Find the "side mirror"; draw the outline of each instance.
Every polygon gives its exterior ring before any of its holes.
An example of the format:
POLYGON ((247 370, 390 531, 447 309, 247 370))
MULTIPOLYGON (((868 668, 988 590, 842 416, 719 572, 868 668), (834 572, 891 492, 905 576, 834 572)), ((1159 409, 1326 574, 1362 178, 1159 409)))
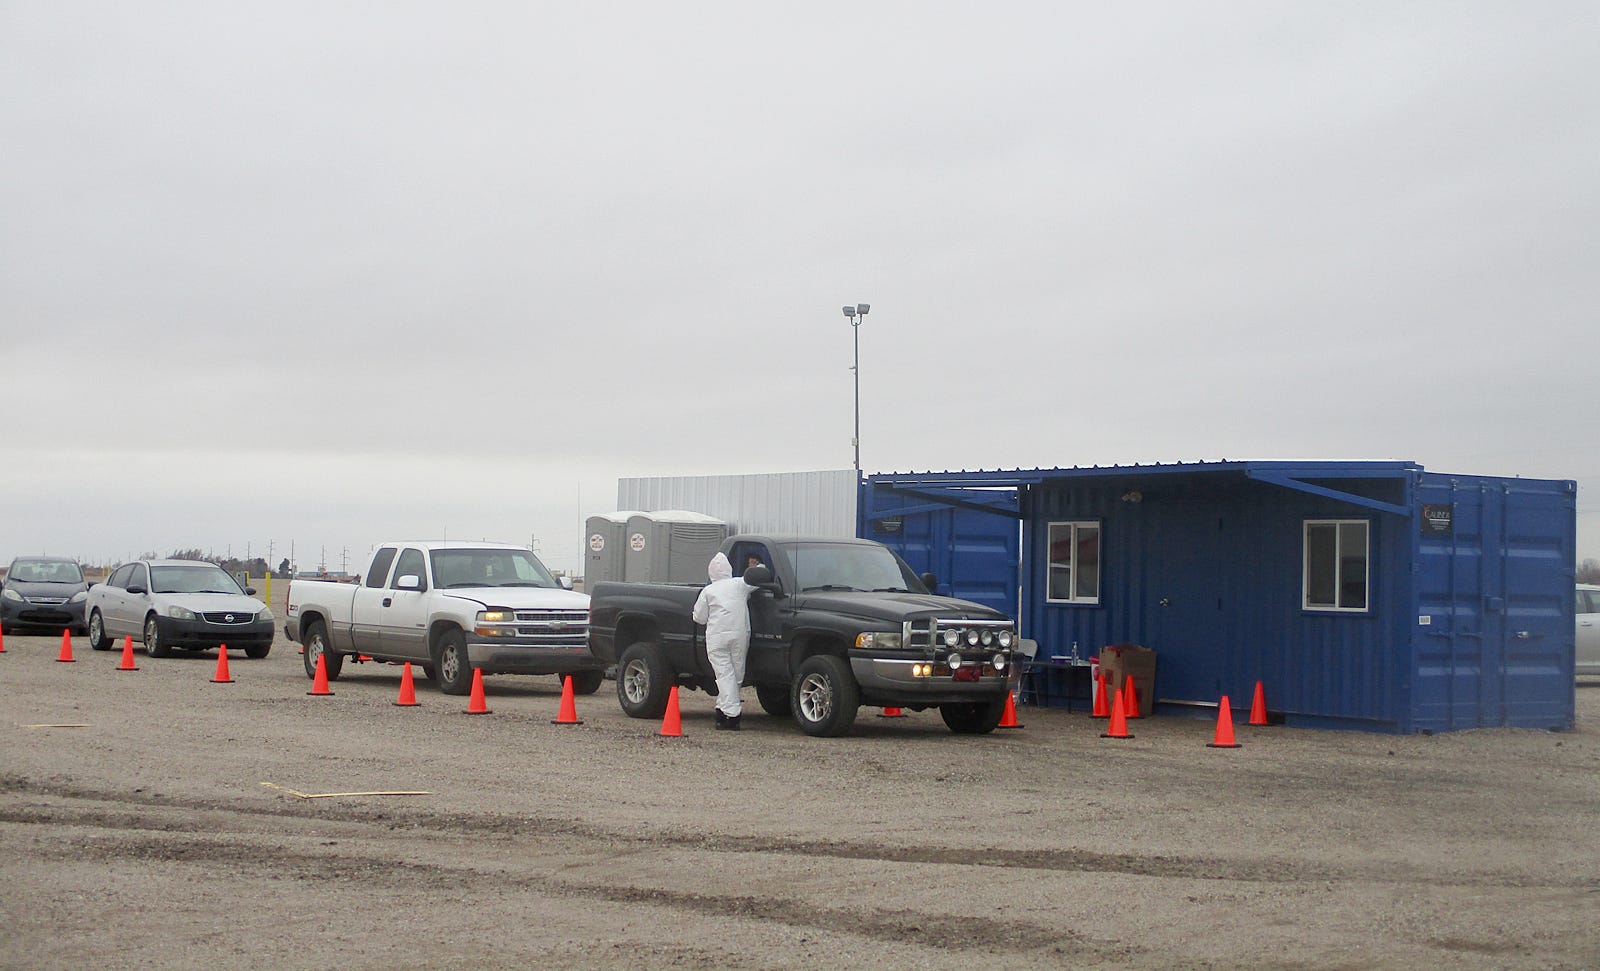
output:
POLYGON ((937 586, 937 576, 929 571, 921 574, 919 578, 926 589, 931 593, 935 593, 937 586))
POLYGON ((742 577, 747 584, 758 587, 771 586, 774 581, 771 570, 763 565, 748 567, 742 577))
POLYGON ((572 590, 574 585, 571 577, 563 575, 557 579, 561 587, 566 590, 572 590))
POLYGON ((419 591, 423 588, 420 577, 416 575, 403 575, 398 578, 395 584, 396 589, 408 591, 419 591))
POLYGON ((256 588, 252 586, 246 586, 244 589, 245 594, 250 596, 254 596, 257 592, 256 588))
POLYGON ((140 586, 135 585, 126 588, 126 592, 131 595, 142 595, 147 592, 145 588, 140 586))

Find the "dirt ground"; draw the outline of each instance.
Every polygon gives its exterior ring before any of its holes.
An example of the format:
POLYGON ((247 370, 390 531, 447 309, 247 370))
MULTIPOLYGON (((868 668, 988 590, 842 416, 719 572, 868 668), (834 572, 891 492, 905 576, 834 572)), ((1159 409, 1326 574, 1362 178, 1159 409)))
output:
POLYGON ((555 678, 488 678, 490 716, 465 715, 465 702, 419 683, 420 708, 395 707, 399 668, 349 664, 332 697, 311 697, 295 646, 282 640, 264 661, 229 658, 234 684, 214 684, 216 653, 138 661, 136 673, 77 639, 73 665, 56 662, 61 638, 8 635, 0 664, 0 967, 386 968, 395 967, 947 969, 1110 968, 1600 968, 1600 684, 1579 687, 1577 732, 1499 730, 1403 737, 1239 726, 1241 750, 1210 750, 1213 722, 1167 718, 1132 721, 1133 740, 1105 740, 1087 715, 1023 708, 1024 728, 977 738, 951 736, 934 712, 887 720, 866 709, 850 738, 813 739, 750 705, 742 733, 714 733, 708 696, 686 697, 682 739, 621 715, 610 684, 577 702, 582 725, 552 725, 560 703, 555 678))

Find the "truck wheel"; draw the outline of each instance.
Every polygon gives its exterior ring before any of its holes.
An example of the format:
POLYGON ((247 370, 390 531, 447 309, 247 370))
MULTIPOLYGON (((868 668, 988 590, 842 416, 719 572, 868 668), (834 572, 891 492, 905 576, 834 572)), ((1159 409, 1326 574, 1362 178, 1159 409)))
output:
POLYGON ((790 693, 786 686, 756 685, 756 692, 759 704, 766 713, 775 717, 789 717, 792 713, 790 693))
POLYGON ((172 650, 164 641, 161 636, 157 616, 152 612, 146 618, 143 629, 143 643, 149 657, 156 658, 163 658, 171 656, 172 650))
POLYGON ((107 638, 104 628, 103 620, 99 609, 93 611, 89 619, 89 646, 96 651, 106 651, 112 649, 112 642, 107 638))
POLYGON ((458 629, 452 628, 441 633, 436 642, 433 651, 437 675, 436 682, 444 694, 465 695, 471 690, 472 674, 464 634, 458 629))
POLYGON ((342 669, 343 655, 330 649, 329 642, 324 625, 319 621, 314 621, 305 629, 303 659, 307 677, 314 680, 318 656, 324 657, 327 678, 331 681, 337 680, 342 669))
POLYGON ((622 654, 617 667, 616 681, 619 704, 627 715, 634 718, 661 718, 665 712, 673 679, 664 658, 655 642, 639 642, 628 647, 622 654))
POLYGON ((801 730, 809 736, 834 737, 847 733, 857 716, 859 705, 859 689, 845 659, 831 655, 814 655, 800 664, 791 689, 791 708, 801 730))
POLYGON ((941 716, 951 731, 957 734, 979 735, 994 732, 1004 714, 1005 699, 1003 695, 999 700, 988 703, 948 703, 940 706, 941 716))
POLYGON ((592 695, 600 688, 604 680, 604 672, 600 670, 587 670, 570 673, 574 695, 592 695))

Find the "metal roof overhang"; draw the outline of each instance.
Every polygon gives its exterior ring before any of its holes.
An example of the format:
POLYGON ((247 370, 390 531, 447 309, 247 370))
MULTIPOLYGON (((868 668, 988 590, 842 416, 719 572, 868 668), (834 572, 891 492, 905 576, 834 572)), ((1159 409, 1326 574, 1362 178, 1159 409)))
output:
POLYGON ((874 518, 918 513, 943 506, 962 508, 1022 519, 1017 489, 1059 480, 1120 478, 1182 474, 1235 474, 1268 484, 1399 516, 1411 516, 1416 475, 1424 471, 1420 465, 1408 462, 1362 462, 1340 461, 1306 462, 1261 461, 1079 467, 1046 469, 872 474, 866 477, 873 496, 884 490, 907 501, 905 505, 885 509, 872 503, 871 514, 874 518), (1317 480, 1396 480, 1402 485, 1404 502, 1390 503, 1318 484, 1317 480))

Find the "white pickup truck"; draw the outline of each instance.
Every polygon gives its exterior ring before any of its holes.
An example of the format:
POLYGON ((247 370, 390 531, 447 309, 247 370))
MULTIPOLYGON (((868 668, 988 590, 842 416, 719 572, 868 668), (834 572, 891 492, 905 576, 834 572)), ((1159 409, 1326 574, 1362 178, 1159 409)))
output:
POLYGON ((313 678, 318 657, 325 657, 328 678, 338 678, 346 656, 366 656, 378 661, 412 661, 447 694, 467 694, 474 672, 571 675, 576 693, 594 693, 602 683, 604 667, 587 649, 589 598, 558 581, 529 549, 501 544, 447 542, 406 542, 382 545, 356 583, 295 579, 289 589, 285 631, 290 640, 303 644, 306 675, 313 678))

